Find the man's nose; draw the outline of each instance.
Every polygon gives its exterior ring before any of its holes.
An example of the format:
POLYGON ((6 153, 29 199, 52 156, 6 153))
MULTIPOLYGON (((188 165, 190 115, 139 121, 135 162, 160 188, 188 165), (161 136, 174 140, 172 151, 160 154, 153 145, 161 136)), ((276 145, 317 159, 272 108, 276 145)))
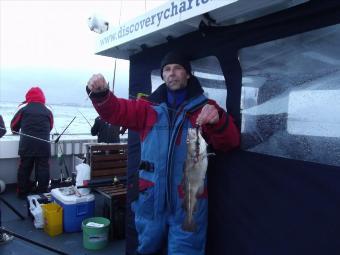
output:
POLYGON ((169 71, 169 75, 171 75, 175 74, 175 69, 173 68, 172 67, 169 71))

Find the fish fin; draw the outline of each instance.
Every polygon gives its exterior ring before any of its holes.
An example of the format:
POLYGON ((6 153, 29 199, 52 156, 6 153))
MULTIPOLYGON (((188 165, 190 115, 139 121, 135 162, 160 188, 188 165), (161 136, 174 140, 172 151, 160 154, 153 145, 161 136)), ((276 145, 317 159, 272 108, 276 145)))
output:
POLYGON ((197 228, 197 226, 192 217, 191 220, 188 215, 185 218, 183 223, 182 224, 182 228, 184 231, 191 232, 195 232, 197 228))

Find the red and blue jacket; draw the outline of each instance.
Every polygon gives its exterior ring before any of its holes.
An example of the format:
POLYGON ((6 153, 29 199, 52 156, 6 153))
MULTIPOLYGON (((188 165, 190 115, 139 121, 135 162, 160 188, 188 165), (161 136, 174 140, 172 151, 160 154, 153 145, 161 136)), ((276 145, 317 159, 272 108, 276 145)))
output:
POLYGON ((19 109, 11 121, 11 130, 15 133, 20 131, 23 135, 20 136, 19 148, 18 155, 26 157, 33 156, 46 157, 50 156, 51 151, 51 147, 49 142, 50 138, 50 132, 53 127, 53 115, 51 111, 45 106, 45 97, 42 91, 39 87, 33 87, 28 91, 26 95, 26 100, 22 103, 27 104, 19 109), (35 139, 29 136, 37 137, 43 140, 35 139))
MULTIPOLYGON (((146 99, 128 100, 115 97, 112 92, 106 92, 101 94, 90 94, 93 104, 97 111, 103 119, 113 124, 124 126, 135 131, 139 132, 141 141, 141 162, 146 166, 139 168, 139 185, 140 191, 152 188, 154 194, 154 213, 161 213, 167 205, 171 208, 177 198, 176 194, 180 186, 183 174, 183 169, 186 156, 186 143, 187 129, 191 127, 195 127, 196 120, 203 106, 208 103, 214 105, 218 110, 220 119, 215 125, 207 124, 202 126, 202 133, 207 143, 211 145, 214 150, 227 152, 239 146, 240 138, 239 131, 235 125, 232 117, 228 114, 212 100, 208 100, 203 94, 203 90, 196 78, 192 77, 189 81, 185 100, 177 109, 170 109, 167 103, 167 89, 165 84, 161 85, 152 95, 146 99)), ((150 211, 143 216, 150 217, 150 211)))

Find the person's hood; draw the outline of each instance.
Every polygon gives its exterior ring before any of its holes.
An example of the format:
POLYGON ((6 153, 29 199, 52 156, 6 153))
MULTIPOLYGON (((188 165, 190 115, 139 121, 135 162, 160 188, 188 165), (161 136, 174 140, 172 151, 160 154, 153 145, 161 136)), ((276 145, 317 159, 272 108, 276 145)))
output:
POLYGON ((27 91, 25 98, 27 99, 21 104, 36 102, 36 103, 40 103, 45 104, 46 98, 45 100, 45 96, 42 90, 38 87, 33 87, 27 91))

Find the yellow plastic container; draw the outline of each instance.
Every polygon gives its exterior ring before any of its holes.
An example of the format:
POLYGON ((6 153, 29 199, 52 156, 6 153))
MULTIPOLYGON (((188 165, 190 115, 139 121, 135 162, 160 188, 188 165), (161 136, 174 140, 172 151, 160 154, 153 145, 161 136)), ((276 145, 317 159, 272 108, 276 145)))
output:
POLYGON ((55 203, 48 203, 50 204, 46 204, 42 205, 44 214, 44 231, 49 235, 53 237, 54 236, 61 234, 63 231, 63 208, 59 205, 55 203))

